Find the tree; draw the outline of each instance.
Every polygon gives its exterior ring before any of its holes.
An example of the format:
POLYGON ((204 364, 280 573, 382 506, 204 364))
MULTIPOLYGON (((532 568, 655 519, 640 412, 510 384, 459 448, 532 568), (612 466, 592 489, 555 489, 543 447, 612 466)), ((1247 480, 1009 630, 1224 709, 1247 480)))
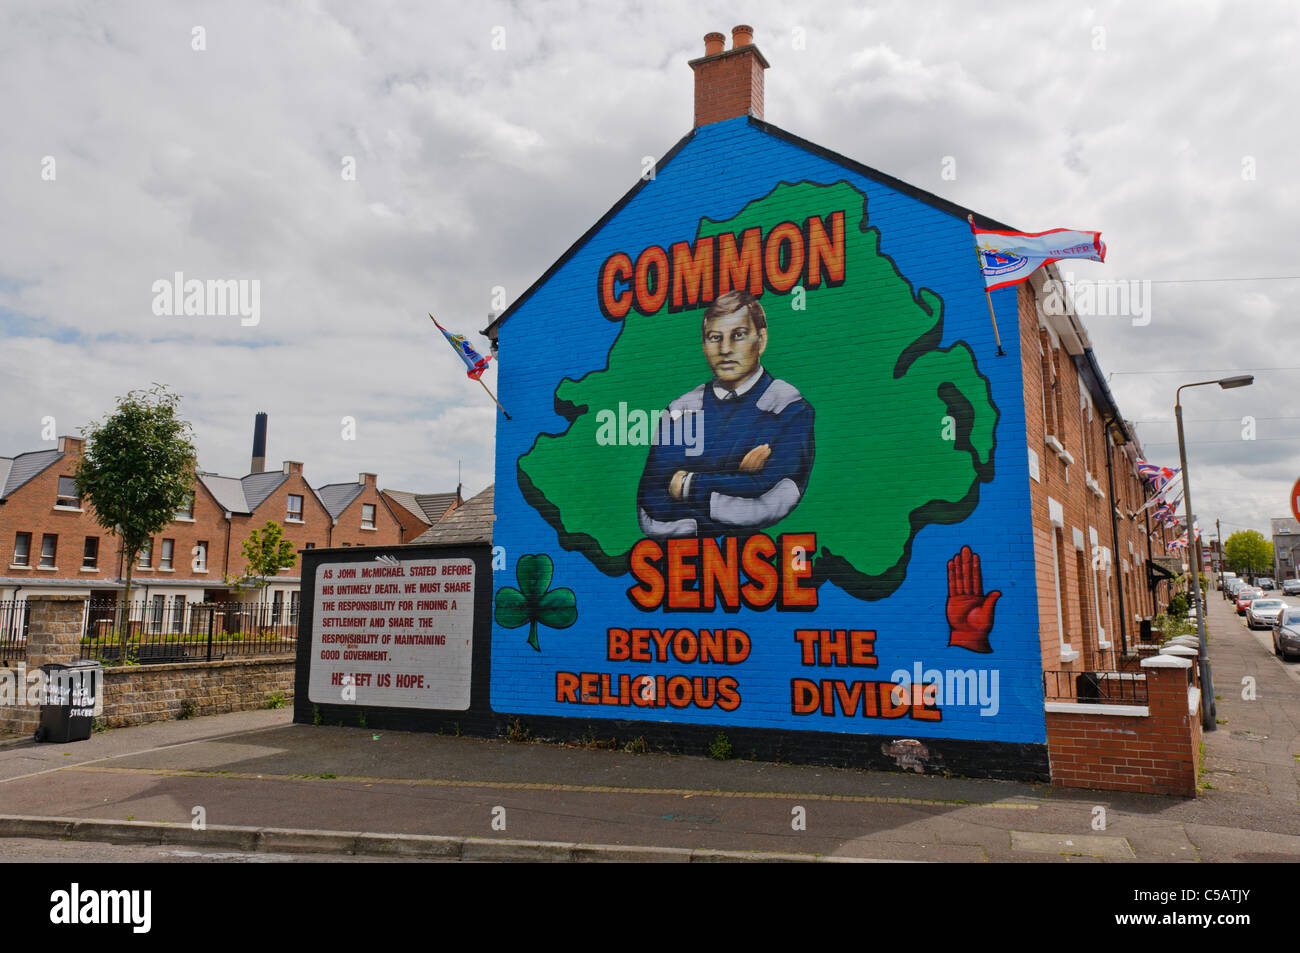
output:
POLYGON ((296 553, 294 545, 284 538, 281 526, 274 521, 268 521, 261 531, 253 529, 242 545, 246 566, 243 576, 231 584, 241 588, 253 588, 264 589, 269 581, 284 569, 292 568, 296 563, 296 553))
POLYGON ((1248 574, 1252 577, 1257 573, 1271 571, 1273 564, 1273 546, 1260 532, 1253 530, 1234 532, 1224 543, 1224 557, 1233 571, 1248 574))
MULTIPOLYGON (((197 460, 190 424, 177 415, 180 396, 172 393, 163 385, 156 384, 148 390, 134 390, 118 400, 116 411, 98 423, 81 428, 87 444, 74 476, 80 497, 91 505, 96 521, 112 535, 120 536, 125 565, 123 603, 129 607, 134 566, 143 547, 174 520, 177 511, 187 500, 194 485, 197 460)), ((127 624, 120 628, 123 660, 130 629, 128 609, 127 624)))

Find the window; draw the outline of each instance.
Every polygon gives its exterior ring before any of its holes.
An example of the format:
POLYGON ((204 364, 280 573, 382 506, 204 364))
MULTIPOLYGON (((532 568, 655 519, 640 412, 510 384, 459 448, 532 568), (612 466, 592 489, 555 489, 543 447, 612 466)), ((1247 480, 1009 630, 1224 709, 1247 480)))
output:
POLYGON ((375 529, 375 510, 376 508, 374 504, 363 504, 362 509, 362 528, 375 529))
POLYGON ((192 568, 194 572, 206 572, 206 560, 208 548, 208 542, 203 540, 199 540, 193 550, 193 557, 192 568))
POLYGON ((60 476, 58 480, 58 486, 55 506, 80 509, 80 500, 74 478, 67 476, 60 476))
POLYGON ((195 496, 193 492, 191 492, 184 503, 178 508, 175 514, 176 519, 192 520, 195 496))
POLYGON ((42 567, 54 567, 57 548, 57 535, 45 534, 42 539, 42 546, 39 565, 42 567))
POLYGON ((162 548, 160 558, 160 569, 171 570, 173 567, 174 545, 174 540, 165 538, 162 542, 162 548))
POLYGON ((300 606, 300 591, 296 589, 290 591, 290 611, 289 624, 297 626, 298 622, 300 606))
POLYGON ((165 613, 165 596, 158 595, 153 597, 152 606, 151 631, 158 633, 162 632, 165 613))
POLYGON ((20 566, 30 566, 31 534, 20 532, 16 534, 13 563, 20 566))
POLYGON ((271 623, 274 625, 280 625, 283 608, 283 591, 277 590, 273 593, 272 616, 271 623))
POLYGON ((98 537, 86 537, 84 542, 83 559, 83 568, 88 569, 92 569, 97 568, 98 537))
POLYGON ((304 549, 315 549, 315 542, 308 542, 304 545, 304 549))
POLYGON ((173 614, 172 631, 179 632, 185 632, 184 620, 186 605, 186 598, 184 595, 175 597, 173 605, 173 614))
POLYGON ((139 553, 138 560, 138 568, 151 568, 152 558, 152 550, 153 540, 151 538, 146 540, 139 553))
POLYGON ((289 495, 287 499, 287 514, 286 519, 291 520, 302 521, 303 496, 299 495, 289 495))

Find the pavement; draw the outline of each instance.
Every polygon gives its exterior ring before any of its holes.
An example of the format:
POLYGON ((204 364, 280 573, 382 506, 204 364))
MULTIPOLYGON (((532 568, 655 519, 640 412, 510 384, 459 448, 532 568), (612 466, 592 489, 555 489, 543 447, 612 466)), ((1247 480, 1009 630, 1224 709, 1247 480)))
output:
POLYGON ((622 860, 668 862, 759 860, 822 862, 1161 862, 1300 861, 1300 666, 1273 657, 1268 632, 1250 633, 1215 591, 1207 612, 1220 729, 1206 735, 1201 795, 1188 799, 1052 788, 1046 785, 754 762, 424 734, 292 724, 290 710, 248 712, 113 730, 68 745, 0 743, 0 852, 33 839, 167 846, 182 850, 481 860, 622 860))

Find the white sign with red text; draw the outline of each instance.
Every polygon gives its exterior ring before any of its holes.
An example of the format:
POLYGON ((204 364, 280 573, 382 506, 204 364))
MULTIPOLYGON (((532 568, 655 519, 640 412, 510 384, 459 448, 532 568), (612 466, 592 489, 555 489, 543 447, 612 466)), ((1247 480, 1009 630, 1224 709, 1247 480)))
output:
POLYGON ((365 706, 453 710, 468 710, 470 701, 475 566, 469 558, 423 559, 321 564, 316 575, 308 697, 311 702, 365 706))

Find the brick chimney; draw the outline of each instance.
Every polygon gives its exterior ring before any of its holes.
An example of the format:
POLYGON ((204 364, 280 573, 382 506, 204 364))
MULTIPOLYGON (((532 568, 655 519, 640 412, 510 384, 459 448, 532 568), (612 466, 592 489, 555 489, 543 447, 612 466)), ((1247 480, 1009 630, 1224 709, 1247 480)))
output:
POLYGON ((695 74, 695 127, 748 115, 763 119, 764 85, 763 71, 770 66, 753 42, 753 28, 746 25, 738 25, 732 29, 732 49, 724 50, 725 36, 715 32, 705 35, 705 56, 688 62, 695 74))
POLYGON ((302 474, 303 470, 303 463, 296 461, 284 461, 283 466, 283 473, 287 475, 292 474, 302 474))
POLYGON ((84 451, 84 439, 72 436, 61 436, 58 438, 57 449, 61 452, 75 454, 82 454, 84 451))
POLYGON ((265 412, 258 412, 255 417, 255 425, 250 473, 261 473, 265 471, 265 462, 268 416, 265 412))
POLYGON ((377 475, 373 473, 363 473, 359 473, 358 484, 364 486, 375 488, 377 481, 377 475))

